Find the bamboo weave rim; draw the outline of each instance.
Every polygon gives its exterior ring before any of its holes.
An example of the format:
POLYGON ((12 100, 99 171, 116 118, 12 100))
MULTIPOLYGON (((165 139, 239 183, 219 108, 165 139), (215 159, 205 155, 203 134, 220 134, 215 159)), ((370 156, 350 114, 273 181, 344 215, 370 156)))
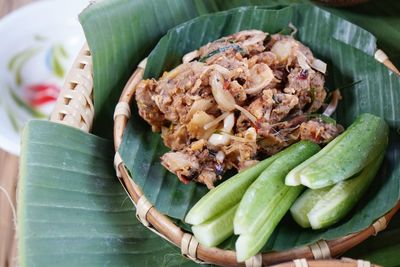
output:
MULTIPOLYGON (((190 259, 200 263, 210 263, 225 266, 243 266, 250 267, 267 266, 284 262, 280 267, 293 266, 297 267, 320 266, 355 266, 359 267, 376 266, 361 260, 356 261, 347 259, 343 260, 325 260, 332 257, 336 257, 386 228, 388 223, 400 207, 400 201, 389 212, 367 228, 359 232, 348 235, 338 239, 326 241, 322 240, 312 245, 279 252, 271 252, 257 255, 245 263, 238 263, 234 251, 205 247, 198 243, 194 237, 177 226, 166 216, 160 213, 152 204, 148 202, 139 186, 135 184, 133 180, 129 175, 118 152, 115 158, 115 168, 120 182, 137 209, 137 218, 149 229, 173 244, 181 248, 182 254, 190 259)), ((50 120, 71 126, 89 132, 93 123, 94 111, 92 99, 93 84, 91 55, 86 43, 78 56, 66 80, 50 120)), ((140 82, 143 76, 146 61, 144 59, 140 64, 127 83, 122 93, 114 115, 114 146, 117 152, 122 139, 123 133, 130 115, 130 104, 133 99, 136 85, 140 82)), ((377 50, 375 58, 394 72, 400 74, 398 70, 381 50, 377 50)))

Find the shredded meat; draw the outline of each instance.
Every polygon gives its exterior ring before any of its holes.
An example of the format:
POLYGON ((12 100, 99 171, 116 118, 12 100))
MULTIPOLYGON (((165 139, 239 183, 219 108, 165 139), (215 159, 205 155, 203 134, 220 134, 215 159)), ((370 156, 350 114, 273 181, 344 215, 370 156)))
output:
POLYGON ((332 140, 343 131, 343 128, 330 123, 326 123, 316 120, 310 120, 305 122, 300 125, 300 139, 304 140, 310 140, 316 142, 314 143, 323 144, 327 143, 332 140))
POLYGON ((305 139, 321 144, 326 144, 342 132, 343 128, 339 124, 325 122, 314 113, 321 109, 327 95, 324 85, 325 81, 324 73, 314 70, 311 63, 315 59, 310 49, 290 36, 275 34, 266 40, 268 34, 257 30, 246 30, 211 42, 184 56, 183 63, 172 70, 166 72, 157 80, 151 79, 142 81, 136 88, 136 99, 140 114, 152 127, 152 131, 160 131, 165 145, 172 150, 161 157, 162 164, 170 171, 176 174, 181 181, 185 183, 192 181, 201 182, 211 189, 217 180, 230 168, 241 170, 255 164, 264 155, 273 155, 293 143, 305 139))

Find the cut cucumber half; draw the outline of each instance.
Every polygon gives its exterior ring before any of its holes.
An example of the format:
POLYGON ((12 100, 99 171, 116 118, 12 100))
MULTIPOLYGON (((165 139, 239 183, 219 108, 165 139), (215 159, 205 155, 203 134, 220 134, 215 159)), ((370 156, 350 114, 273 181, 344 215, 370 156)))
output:
POLYGON ((242 234, 255 231, 261 227, 268 219, 271 213, 275 211, 285 194, 290 188, 284 184, 285 177, 289 171, 299 164, 319 151, 320 149, 318 145, 310 141, 301 141, 292 145, 284 150, 285 154, 281 156, 262 172, 260 176, 253 182, 244 195, 240 203, 234 219, 234 230, 235 234, 242 234))
POLYGON ((378 171, 384 156, 384 153, 370 163, 361 173, 350 179, 341 182, 332 187, 315 205, 308 214, 308 218, 312 228, 317 229, 325 228, 334 224, 344 217, 355 205, 362 196, 376 175, 378 171))
POLYGON ((282 154, 279 153, 262 161, 255 165, 235 175, 207 193, 194 205, 185 217, 185 222, 194 225, 198 225, 218 215, 239 203, 242 197, 247 189, 266 167, 267 167, 282 154))
POLYGON ((313 162, 318 160, 321 157, 326 154, 343 138, 343 134, 341 134, 325 146, 322 150, 299 165, 289 172, 285 178, 285 184, 289 186, 296 186, 301 184, 301 180, 300 175, 302 170, 303 170, 309 165, 313 162))
POLYGON ((366 166, 371 163, 373 159, 384 151, 388 142, 388 135, 389 131, 388 126, 385 121, 381 118, 368 113, 364 113, 358 117, 355 121, 342 135, 341 139, 329 149, 329 145, 316 154, 304 168, 300 170, 296 177, 300 176, 301 184, 313 189, 326 187, 347 179, 360 172, 366 166))
POLYGON ((198 225, 192 226, 192 231, 199 243, 207 247, 214 247, 218 245, 227 238, 233 234, 233 219, 238 206, 238 204, 220 215, 203 223, 198 225))
POLYGON ((271 214, 270 218, 266 221, 264 223, 261 228, 256 230, 257 231, 247 233, 240 235, 235 245, 236 249, 237 261, 242 262, 257 254, 263 247, 275 229, 278 224, 294 202, 301 192, 303 188, 301 185, 296 187, 289 187, 286 193, 280 202, 271 214))

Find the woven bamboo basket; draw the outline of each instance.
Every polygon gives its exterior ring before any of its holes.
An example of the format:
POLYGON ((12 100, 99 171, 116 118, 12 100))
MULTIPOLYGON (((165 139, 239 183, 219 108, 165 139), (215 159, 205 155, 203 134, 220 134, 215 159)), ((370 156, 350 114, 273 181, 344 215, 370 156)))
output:
MULTIPOLYGON (((141 189, 134 181, 127 171, 121 158, 117 152, 122 140, 123 133, 130 116, 130 104, 133 100, 136 86, 142 79, 147 60, 143 60, 129 80, 122 93, 114 112, 114 142, 116 154, 114 164, 117 175, 123 187, 136 207, 137 217, 142 224, 158 235, 180 248, 182 255, 200 264, 209 263, 224 266, 242 266, 251 267, 268 266, 276 264, 281 267, 334 266, 356 266, 360 267, 375 266, 366 261, 346 259, 337 260, 331 259, 341 255, 346 251, 362 242, 371 236, 377 234, 385 228, 393 216, 400 209, 400 202, 389 212, 364 230, 333 240, 321 240, 314 244, 284 251, 264 253, 255 256, 243 263, 237 263, 235 251, 225 250, 217 248, 207 248, 198 243, 193 235, 186 232, 176 225, 166 216, 160 213, 146 198, 141 189)), ((52 121, 75 127, 87 132, 91 130, 94 114, 92 65, 91 54, 87 45, 85 44, 78 56, 69 73, 50 119, 52 121)), ((375 56, 377 60, 399 75, 400 74, 382 50, 377 50, 375 56)))

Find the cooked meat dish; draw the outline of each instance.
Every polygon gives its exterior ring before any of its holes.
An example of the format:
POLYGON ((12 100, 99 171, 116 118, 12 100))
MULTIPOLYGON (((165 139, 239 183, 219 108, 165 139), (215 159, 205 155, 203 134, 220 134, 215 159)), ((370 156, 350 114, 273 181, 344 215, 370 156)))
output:
MULTIPOLYGON (((239 171, 254 164, 259 160, 274 154, 293 143, 305 139, 321 144, 327 143, 343 131, 343 127, 326 119, 316 112, 326 109, 332 111, 332 104, 325 104, 327 92, 324 86, 325 78, 326 64, 314 57, 310 49, 289 35, 276 34, 272 35, 258 30, 246 30, 221 38, 185 55, 182 64, 170 71, 164 73, 158 80, 150 79, 141 81, 136 89, 136 100, 140 116, 150 124, 153 131, 160 132, 165 145, 172 150, 161 157, 162 164, 185 184, 191 181, 203 183, 209 188, 229 169, 233 168, 239 171)), ((334 101, 335 105, 341 94, 335 94, 334 101)))

